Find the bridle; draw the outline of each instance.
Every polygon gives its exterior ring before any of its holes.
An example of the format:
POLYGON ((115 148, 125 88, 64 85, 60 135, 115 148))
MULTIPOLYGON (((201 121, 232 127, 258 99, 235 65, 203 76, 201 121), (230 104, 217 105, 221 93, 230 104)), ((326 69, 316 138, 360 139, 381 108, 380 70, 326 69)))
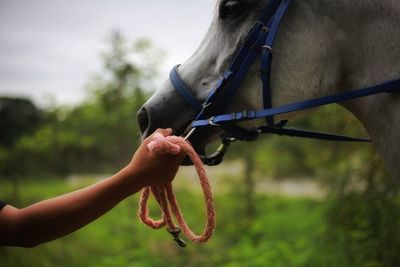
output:
POLYGON ((261 134, 273 134, 316 139, 351 142, 370 142, 370 139, 350 137, 342 135, 284 127, 288 121, 275 122, 274 116, 345 101, 386 92, 393 92, 400 89, 400 79, 389 81, 382 84, 341 93, 307 100, 277 107, 272 107, 271 98, 271 87, 270 80, 273 55, 273 46, 282 20, 292 0, 271 0, 263 11, 262 15, 255 23, 229 67, 224 73, 203 103, 196 98, 185 84, 178 72, 179 65, 174 67, 170 73, 170 80, 176 90, 192 107, 197 115, 191 126, 193 130, 185 137, 188 138, 199 127, 220 127, 224 132, 221 136, 222 144, 215 154, 203 158, 204 163, 208 165, 216 165, 222 162, 226 150, 230 143, 237 140, 253 141, 261 134), (263 99, 264 109, 256 111, 244 111, 226 114, 226 110, 254 62, 261 55, 261 78, 263 86, 263 99), (265 118, 266 124, 256 129, 248 130, 235 125, 236 122, 265 118))

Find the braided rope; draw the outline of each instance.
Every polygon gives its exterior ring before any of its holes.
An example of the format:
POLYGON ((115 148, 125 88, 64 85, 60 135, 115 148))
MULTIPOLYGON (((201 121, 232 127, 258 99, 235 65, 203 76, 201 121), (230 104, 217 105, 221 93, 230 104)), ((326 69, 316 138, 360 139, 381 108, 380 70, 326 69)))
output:
POLYGON ((172 184, 170 183, 160 186, 153 186, 144 188, 141 193, 141 197, 139 203, 139 209, 138 214, 141 222, 154 229, 159 229, 166 226, 169 232, 175 236, 175 240, 182 242, 177 236, 179 231, 173 220, 172 215, 173 214, 179 226, 187 238, 197 243, 203 243, 208 241, 214 232, 216 220, 216 216, 213 198, 211 188, 201 160, 190 144, 181 137, 173 136, 169 136, 165 137, 159 133, 154 134, 153 139, 148 145, 149 150, 162 154, 168 153, 173 154, 177 154, 182 150, 190 157, 196 169, 204 196, 206 208, 206 225, 202 235, 197 235, 190 229, 183 216, 173 191, 172 184), (162 211, 162 220, 153 220, 149 215, 149 210, 147 206, 150 192, 152 192, 162 211))

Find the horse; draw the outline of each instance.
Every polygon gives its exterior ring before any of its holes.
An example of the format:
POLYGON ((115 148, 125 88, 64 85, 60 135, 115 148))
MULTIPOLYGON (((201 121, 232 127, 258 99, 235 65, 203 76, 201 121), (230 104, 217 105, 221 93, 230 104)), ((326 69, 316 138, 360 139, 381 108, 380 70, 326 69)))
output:
MULTIPOLYGON (((280 106, 295 102, 352 90, 377 84, 400 77, 400 2, 396 0, 294 0, 288 8, 281 22, 273 50, 273 59, 270 77, 272 106, 280 106)), ((192 89, 192 94, 203 103, 235 56, 265 7, 271 0, 217 0, 215 13, 210 26, 198 49, 177 70, 184 83, 192 89)), ((400 133, 400 93, 384 93, 339 103, 359 120, 368 133, 377 152, 383 160, 390 175, 400 182, 400 148, 398 144, 400 133)), ((192 107, 178 94, 170 80, 167 80, 140 109, 137 116, 142 136, 147 137, 157 128, 173 128, 176 134, 184 133, 197 114, 192 107)), ((230 105, 226 108, 228 112, 263 109, 262 83, 260 77, 259 57, 256 62, 250 67, 230 105)), ((221 135, 221 129, 217 127, 207 127, 198 131, 190 141, 199 153, 204 153, 204 147, 221 135)), ((243 128, 259 127, 264 120, 238 123, 243 128)), ((310 111, 285 114, 275 117, 280 120, 285 120, 310 111)))

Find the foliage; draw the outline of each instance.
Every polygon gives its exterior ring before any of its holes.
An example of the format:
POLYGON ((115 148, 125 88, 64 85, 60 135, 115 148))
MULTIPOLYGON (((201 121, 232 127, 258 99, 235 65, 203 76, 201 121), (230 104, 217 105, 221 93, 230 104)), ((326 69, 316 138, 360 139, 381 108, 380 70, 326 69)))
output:
POLYGON ((325 260, 333 256, 337 259, 330 259, 329 265, 352 266, 400 266, 400 257, 398 251, 400 244, 400 234, 399 230, 400 220, 400 205, 399 198, 392 195, 381 193, 362 194, 351 193, 331 203, 327 211, 327 229, 329 229, 324 239, 324 246, 328 248, 319 255, 320 261, 325 260), (335 239, 335 243, 330 241, 335 239))
MULTIPOLYGON (((357 194, 350 195, 342 200, 331 199, 322 202, 303 198, 290 198, 262 195, 256 195, 257 208, 252 218, 247 223, 243 214, 241 198, 233 191, 227 194, 216 193, 216 201, 218 214, 217 227, 214 237, 207 244, 197 245, 189 242, 187 249, 178 248, 167 232, 152 230, 139 223, 136 213, 138 196, 129 199, 101 218, 78 232, 59 240, 31 249, 1 248, 0 253, 2 266, 14 267, 35 266, 156 266, 281 266, 399 266, 400 257, 397 252, 400 242, 398 227, 400 220, 400 202, 398 198, 387 198, 382 195, 368 196, 357 194)), ((23 181, 24 192, 22 196, 23 205, 76 189, 75 185, 69 181, 51 179, 45 182, 23 181)), ((199 193, 178 189, 177 194, 186 217, 197 233, 203 226, 203 221, 199 219, 203 213, 203 200, 199 193)), ((10 185, 4 181, 0 186, 6 199, 11 194, 10 185)))
POLYGON ((148 96, 150 84, 144 79, 157 72, 157 68, 153 64, 162 57, 157 52, 154 60, 144 60, 154 49, 147 40, 139 40, 131 47, 117 31, 111 35, 109 49, 103 54, 104 66, 104 72, 94 77, 88 86, 89 96, 86 101, 72 108, 59 108, 49 111, 38 111, 30 102, 22 100, 14 105, 12 109, 2 109, 1 120, 2 124, 7 123, 3 128, 0 146, 0 175, 7 177, 14 176, 20 177, 25 176, 42 175, 46 173, 60 175, 78 172, 110 172, 120 167, 129 160, 140 139, 139 133, 136 121, 136 112, 148 96), (31 126, 41 113, 50 118, 38 127, 31 126), (16 120, 15 116, 23 117, 23 110, 29 110, 23 119, 16 120), (25 102, 25 109, 18 108, 25 102), (12 113, 14 118, 9 114, 13 110, 17 112, 12 113), (11 143, 10 136, 14 138, 11 143))
POLYGON ((0 97, 0 129, 4 129, 0 133, 0 145, 4 147, 8 147, 12 146, 19 137, 24 134, 30 133, 36 129, 43 120, 43 115, 41 111, 37 109, 31 101, 24 99, 4 97, 0 97))

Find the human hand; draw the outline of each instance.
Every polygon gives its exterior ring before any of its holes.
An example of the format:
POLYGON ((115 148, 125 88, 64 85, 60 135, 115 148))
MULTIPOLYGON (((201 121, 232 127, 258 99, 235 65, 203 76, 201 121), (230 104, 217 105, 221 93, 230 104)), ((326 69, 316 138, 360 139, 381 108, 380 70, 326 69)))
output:
POLYGON ((143 187, 148 186, 165 184, 171 182, 174 178, 185 155, 185 153, 181 152, 176 155, 166 154, 162 154, 150 151, 148 145, 152 140, 155 134, 161 134, 164 136, 170 136, 172 133, 172 129, 158 129, 149 137, 144 140, 141 145, 135 153, 131 162, 127 167, 129 171, 139 177, 138 179, 143 187))

